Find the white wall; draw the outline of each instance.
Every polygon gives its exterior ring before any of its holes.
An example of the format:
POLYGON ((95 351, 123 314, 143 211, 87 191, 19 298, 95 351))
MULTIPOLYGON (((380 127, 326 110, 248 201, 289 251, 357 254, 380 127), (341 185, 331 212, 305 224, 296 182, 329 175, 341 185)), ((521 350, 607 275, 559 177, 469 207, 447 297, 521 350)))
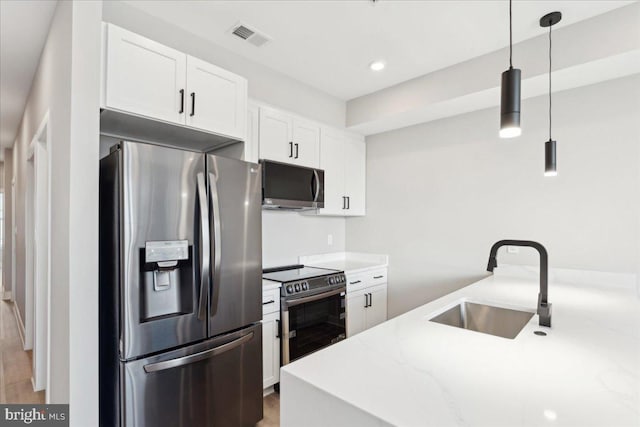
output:
POLYGON ((12 249, 11 245, 12 231, 12 193, 13 161, 13 149, 4 149, 4 169, 3 167, 4 181, 4 241, 3 254, 2 283, 4 291, 12 291, 12 278, 11 274, 12 258, 12 249))
MULTIPOLYGON (((98 208, 98 150, 100 18, 102 7, 101 2, 59 2, 56 9, 29 95, 13 149, 16 183, 16 223, 18 229, 16 247, 16 287, 24 295, 25 261, 25 201, 27 158, 28 146, 47 111, 50 115, 51 143, 51 216, 50 363, 51 384, 47 392, 47 401, 53 403, 70 403, 72 425, 97 425, 97 351, 98 322, 97 317, 98 256, 97 252, 98 208)), ((24 301, 18 303, 24 311, 24 301)))
POLYGON ((298 256, 345 251, 345 219, 340 217, 320 217, 289 211, 272 211, 264 210, 262 214, 263 224, 263 264, 264 268, 295 264, 298 264, 298 256), (328 235, 332 235, 333 243, 328 245, 328 235))
POLYGON ((70 418, 72 426, 98 425, 98 362, 99 352, 98 333, 99 329, 98 314, 98 274, 99 266, 98 249, 99 227, 99 126, 102 4, 98 1, 73 3, 71 72, 73 77, 71 84, 70 138, 68 142, 69 194, 68 214, 69 220, 69 247, 68 251, 69 273, 69 388, 70 418))
POLYGON ((249 81, 248 91, 250 97, 322 122, 332 125, 344 127, 346 114, 346 102, 258 63, 245 58, 233 52, 184 30, 171 23, 152 16, 134 7, 120 2, 106 1, 103 8, 103 20, 112 23, 189 54, 195 56, 246 77, 249 81))
POLYGON ((16 201, 16 224, 17 228, 16 245, 16 302, 24 320, 25 266, 26 255, 25 250, 25 218, 28 146, 48 109, 50 113, 52 163, 51 168, 52 213, 51 224, 51 279, 50 300, 51 330, 50 361, 51 387, 47 392, 47 399, 52 403, 69 403, 69 274, 68 238, 69 224, 68 212, 69 190, 68 160, 69 156, 68 143, 70 136, 71 49, 72 4, 60 1, 55 11, 50 30, 29 95, 13 149, 16 201))
MULTIPOLYGON (((620 79, 554 94, 554 137, 558 142, 558 177, 543 177, 544 143, 547 138, 547 97, 538 97, 523 101, 523 137, 501 141, 498 137, 498 108, 493 108, 367 137, 367 217, 347 219, 347 250, 389 253, 389 314, 394 316, 454 290, 484 276, 490 246, 496 241, 507 238, 537 240, 548 248, 551 267, 634 273, 638 267, 639 168, 640 124, 640 74, 620 79)), ((518 262, 538 264, 534 251, 524 248, 519 256, 500 254, 499 263, 518 262)))

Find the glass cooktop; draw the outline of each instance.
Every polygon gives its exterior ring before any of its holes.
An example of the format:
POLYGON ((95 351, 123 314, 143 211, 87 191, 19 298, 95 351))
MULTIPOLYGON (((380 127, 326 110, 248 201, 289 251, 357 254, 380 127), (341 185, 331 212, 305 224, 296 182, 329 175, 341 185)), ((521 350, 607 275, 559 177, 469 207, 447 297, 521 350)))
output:
POLYGON ((269 269, 263 274, 263 278, 269 280, 285 283, 286 282, 301 280, 338 273, 340 271, 322 268, 299 266, 294 267, 282 267, 282 270, 274 271, 276 269, 269 269))

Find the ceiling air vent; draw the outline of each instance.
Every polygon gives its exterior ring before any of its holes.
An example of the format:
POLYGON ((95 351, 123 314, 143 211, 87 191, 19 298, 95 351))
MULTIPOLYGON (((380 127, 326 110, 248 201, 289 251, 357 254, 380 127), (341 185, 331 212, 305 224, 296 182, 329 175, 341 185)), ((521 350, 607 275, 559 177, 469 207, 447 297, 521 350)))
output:
POLYGON ((257 47, 260 47, 271 40, 271 37, 254 29, 250 28, 246 24, 238 23, 231 28, 230 33, 252 44, 257 47))
POLYGON ((242 25, 238 25, 233 31, 232 34, 233 34, 245 40, 246 40, 255 34, 255 32, 248 28, 242 25))

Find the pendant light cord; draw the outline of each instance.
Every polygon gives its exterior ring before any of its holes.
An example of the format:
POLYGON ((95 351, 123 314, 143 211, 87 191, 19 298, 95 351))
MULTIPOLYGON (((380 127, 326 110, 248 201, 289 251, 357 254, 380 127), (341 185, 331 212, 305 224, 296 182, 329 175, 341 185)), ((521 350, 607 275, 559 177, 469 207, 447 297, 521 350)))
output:
POLYGON ((552 25, 549 25, 549 140, 551 140, 552 128, 552 98, 551 94, 552 88, 552 82, 551 78, 552 68, 552 36, 551 38, 552 25))
POLYGON ((512 69, 513 68, 512 63, 512 0, 509 0, 509 30, 510 44, 509 55, 510 69, 512 69))

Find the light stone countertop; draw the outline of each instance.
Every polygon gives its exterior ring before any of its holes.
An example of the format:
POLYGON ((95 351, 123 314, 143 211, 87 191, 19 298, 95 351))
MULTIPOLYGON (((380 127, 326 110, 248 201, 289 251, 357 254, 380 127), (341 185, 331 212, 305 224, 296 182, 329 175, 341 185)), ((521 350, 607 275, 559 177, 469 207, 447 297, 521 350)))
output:
POLYGON ((299 262, 304 265, 308 266, 338 270, 350 273, 356 273, 374 268, 386 268, 388 265, 388 255, 348 252, 338 252, 332 253, 316 255, 304 256, 299 257, 299 262))
POLYGON ((281 287, 281 283, 279 282, 263 279, 262 282, 263 292, 268 291, 279 288, 281 287))
POLYGON ((498 267, 496 274, 281 368, 281 426, 286 427, 299 426, 388 426, 640 426, 640 300, 635 286, 599 285, 565 281, 549 283, 549 301, 553 304, 552 329, 539 327, 536 314, 515 339, 511 340, 431 322, 431 317, 457 304, 461 299, 535 312, 539 285, 537 277, 514 277, 502 275, 498 267), (547 336, 533 335, 536 330, 546 330, 547 336))

